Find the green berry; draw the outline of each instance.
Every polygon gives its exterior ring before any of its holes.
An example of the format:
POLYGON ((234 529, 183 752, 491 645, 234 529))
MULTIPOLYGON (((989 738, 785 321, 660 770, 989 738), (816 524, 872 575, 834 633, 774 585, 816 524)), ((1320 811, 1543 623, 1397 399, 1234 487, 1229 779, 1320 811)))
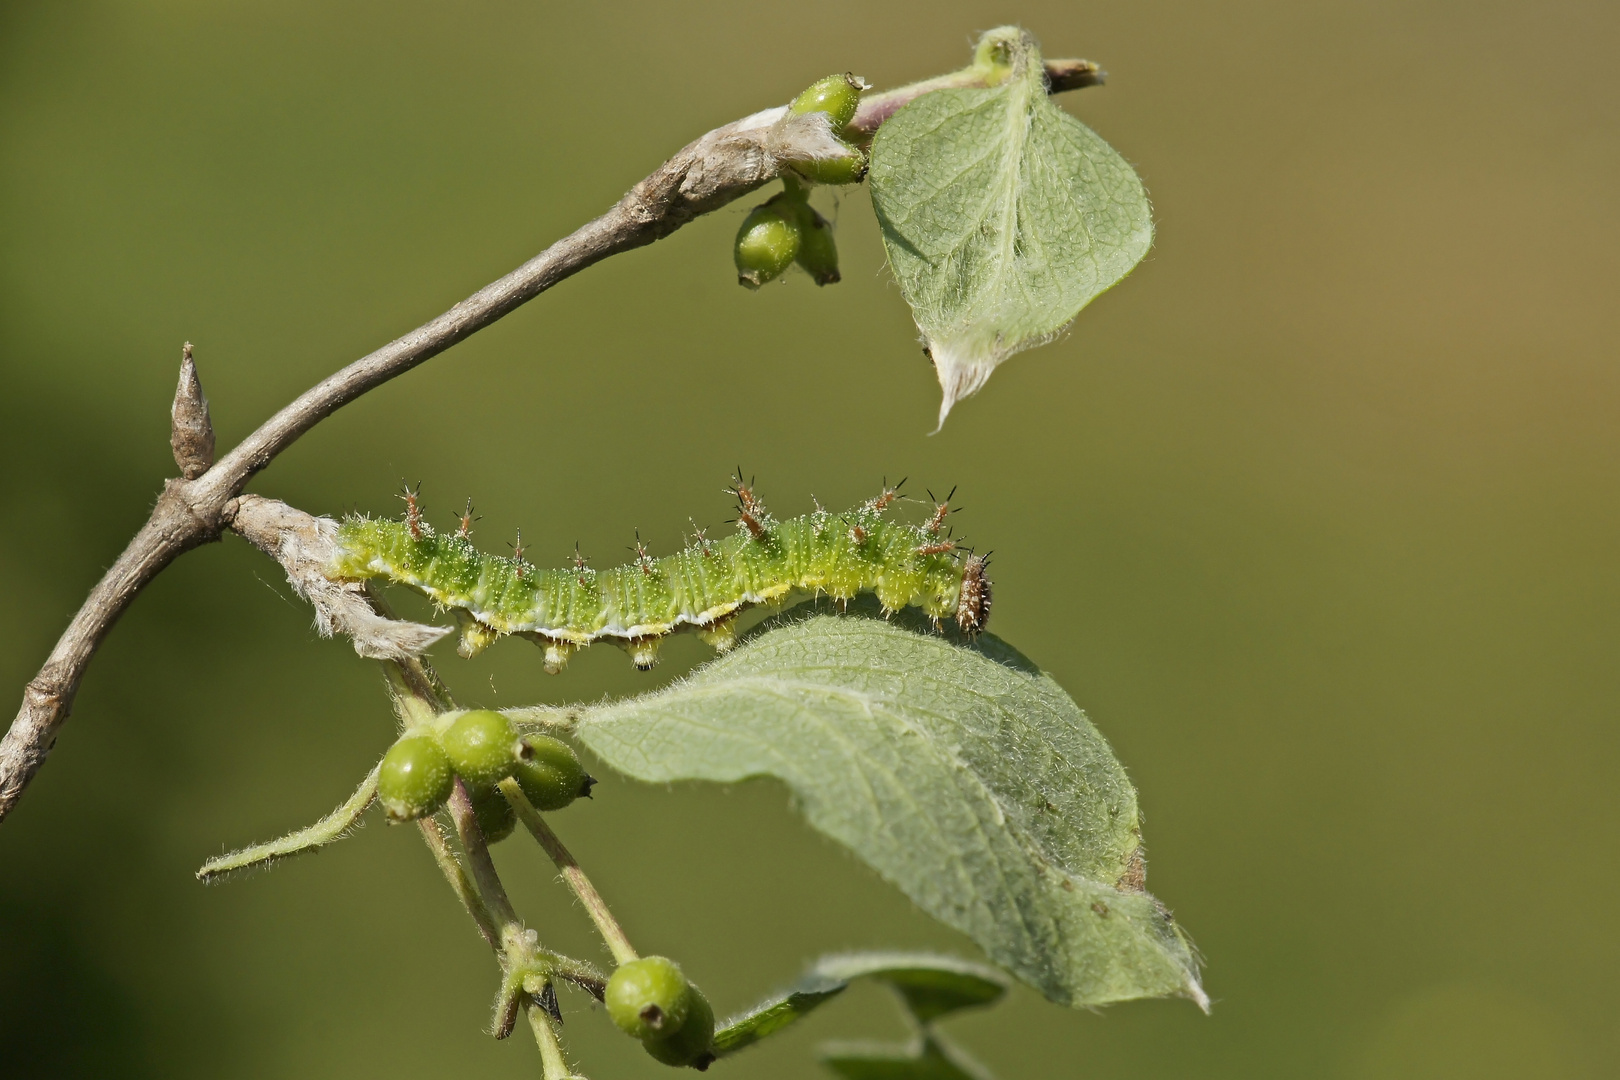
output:
POLYGON ((499 790, 481 791, 472 796, 472 803, 479 828, 487 844, 494 844, 507 838, 515 829, 517 822, 516 812, 499 790))
POLYGON ((849 73, 831 75, 817 81, 799 95, 790 106, 790 112, 802 114, 819 111, 829 114, 834 133, 839 135, 856 114, 863 85, 849 73))
POLYGON ((436 741, 426 735, 413 735, 399 739, 386 754, 379 769, 378 795, 389 818, 395 821, 406 821, 431 814, 444 804, 452 791, 454 778, 451 762, 436 741))
POLYGON ((695 992, 677 964, 666 957, 648 956, 619 965, 609 980, 604 998, 610 1017, 621 1030, 644 1041, 668 1039, 681 1030, 688 1021, 694 1000, 702 996, 695 992))
POLYGON ((516 763, 517 737, 508 720, 499 713, 488 710, 472 710, 458 717, 442 735, 440 741, 456 773, 473 789, 489 789, 512 773, 516 763))
POLYGON ((754 208, 744 220, 734 243, 734 258, 741 285, 756 289, 779 276, 793 263, 801 244, 801 232, 796 214, 773 201, 754 208))
POLYGON ((841 281, 838 265, 838 255, 830 223, 812 208, 805 203, 800 213, 802 239, 796 262, 809 273, 819 287, 841 281))
POLYGON ((529 801, 537 810, 546 811, 560 810, 587 793, 593 781, 585 772, 576 753, 568 744, 546 735, 529 735, 522 738, 513 775, 529 801))
POLYGON ((857 183, 864 178, 868 170, 868 163, 865 153, 851 146, 847 155, 834 158, 791 162, 791 168, 800 175, 818 184, 831 185, 847 185, 857 183))
POLYGON ((690 989, 691 1001, 686 1021, 679 1030, 667 1038, 643 1040, 643 1046, 652 1057, 664 1064, 677 1067, 691 1066, 703 1072, 714 1060, 713 1043, 715 1020, 712 1007, 699 989, 694 986, 690 989))
MULTIPOLYGON (((834 135, 840 136, 857 111, 863 84, 849 74, 837 74, 818 80, 797 97, 790 107, 790 111, 796 113, 824 112, 828 114, 834 135)), ((793 171, 819 184, 842 185, 857 183, 865 176, 867 169, 866 155, 851 145, 847 154, 836 158, 792 163, 793 171)))

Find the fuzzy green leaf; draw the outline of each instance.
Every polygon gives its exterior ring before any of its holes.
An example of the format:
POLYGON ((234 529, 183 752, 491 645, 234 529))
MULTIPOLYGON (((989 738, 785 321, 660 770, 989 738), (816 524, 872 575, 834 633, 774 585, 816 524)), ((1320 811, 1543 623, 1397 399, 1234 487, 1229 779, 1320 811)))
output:
POLYGON ((818 1050, 818 1057, 830 1070, 847 1080, 990 1080, 987 1070, 936 1033, 927 1032, 912 1044, 893 1044, 862 1042, 838 1042, 825 1044, 818 1050))
POLYGON ((275 840, 255 845, 208 860, 195 874, 198 879, 208 883, 234 872, 264 866, 288 857, 312 852, 343 837, 359 825, 362 816, 376 796, 380 765, 373 768, 350 798, 316 823, 275 840))
POLYGON ((939 90, 917 98, 881 125, 872 145, 869 181, 890 264, 928 346, 942 387, 941 424, 955 402, 979 389, 996 366, 1014 353, 1053 338, 1090 301, 1124 277, 1144 257, 1152 242, 1151 208, 1141 182, 1129 164, 1095 133, 1052 103, 1044 85, 1040 55, 1032 37, 1014 26, 988 32, 979 45, 979 62, 989 87, 939 90))
POLYGON ((823 957, 794 986, 773 995, 725 1023, 714 1037, 715 1050, 721 1057, 731 1054, 787 1027, 848 987, 853 980, 864 977, 883 981, 894 987, 920 1025, 958 1009, 990 1004, 1005 994, 1006 984, 995 971, 951 957, 923 953, 869 952, 823 957))
POLYGON ((1135 792, 1105 741, 1064 691, 1016 651, 988 634, 972 643, 924 630, 914 620, 830 615, 826 606, 805 605, 676 685, 657 693, 582 710, 577 733, 608 765, 653 783, 695 779, 729 782, 766 774, 786 781, 812 825, 843 843, 935 917, 969 935, 991 959, 1056 1001, 1081 1006, 1146 997, 1181 994, 1205 1005, 1190 944, 1161 905, 1141 889, 1143 865, 1135 792))
POLYGON ((717 1055, 723 1057, 754 1044, 792 1024, 847 988, 848 981, 811 972, 793 987, 775 994, 737 1016, 728 1019, 714 1035, 714 1049, 717 1055))
POLYGON ((914 953, 868 952, 825 957, 814 968, 815 974, 849 981, 863 976, 889 984, 900 996, 908 1010, 919 1024, 926 1024, 956 1010, 992 1004, 1006 994, 1007 984, 994 970, 949 957, 914 953))

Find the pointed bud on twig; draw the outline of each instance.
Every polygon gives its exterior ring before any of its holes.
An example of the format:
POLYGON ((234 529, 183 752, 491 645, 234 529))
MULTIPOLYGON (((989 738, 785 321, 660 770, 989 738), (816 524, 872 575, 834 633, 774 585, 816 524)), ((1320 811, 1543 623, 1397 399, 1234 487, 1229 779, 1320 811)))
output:
POLYGON ((172 420, 171 444, 176 463, 186 479, 197 479, 214 464, 215 442, 207 400, 203 392, 192 356, 193 345, 188 341, 183 348, 183 357, 177 390, 171 412, 172 420))

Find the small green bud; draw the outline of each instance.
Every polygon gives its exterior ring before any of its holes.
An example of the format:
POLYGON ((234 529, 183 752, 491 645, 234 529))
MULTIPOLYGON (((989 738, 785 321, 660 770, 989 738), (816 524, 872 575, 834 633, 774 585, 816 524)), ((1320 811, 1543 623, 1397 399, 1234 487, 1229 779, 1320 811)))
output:
POLYGON ((744 220, 734 243, 734 259, 741 285, 756 289, 779 276, 793 263, 801 244, 801 230, 795 213, 776 204, 774 200, 754 208, 744 220))
POLYGON ((546 735, 529 735, 522 738, 513 775, 528 800, 537 810, 546 811, 560 810, 587 793, 594 782, 585 772, 576 753, 568 744, 546 735))
POLYGON ((498 789, 487 791, 482 791, 472 795, 472 802, 477 822, 487 844, 498 843, 511 835, 517 824, 516 811, 498 789))
POLYGON ((675 962, 663 956, 648 956, 619 965, 609 980, 603 999, 611 1019, 624 1032, 643 1041, 668 1039, 680 1031, 688 1021, 694 1000, 700 998, 675 962))
POLYGON ((1008 26, 989 31, 982 36, 975 49, 973 66, 986 86, 996 86, 1004 82, 1013 71, 1018 55, 1033 45, 1026 32, 1015 26, 1008 26))
POLYGON ((838 255, 831 225, 827 220, 807 204, 802 204, 800 215, 802 239, 796 262, 809 273, 818 286, 823 286, 841 281, 838 265, 838 255))
POLYGON ((712 1007, 700 990, 694 986, 690 990, 691 1000, 686 1021, 677 1032, 667 1038, 643 1040, 643 1045, 650 1056, 664 1064, 677 1067, 691 1066, 703 1072, 714 1060, 713 1043, 715 1020, 712 1007))
POLYGON ((828 76, 815 82, 798 96, 790 106, 790 112, 802 114, 819 111, 829 114, 834 134, 841 134, 858 109, 863 83, 848 73, 842 73, 828 76))
POLYGON ((488 710, 472 710, 458 717, 442 735, 440 741, 456 773, 473 789, 488 789, 512 773, 516 764, 517 737, 508 720, 499 713, 488 710))
POLYGON ((452 790, 454 778, 451 762, 436 741, 426 735, 412 735, 399 739, 385 755, 379 770, 378 795, 390 820, 407 821, 432 814, 446 802, 452 790))
POLYGON ((850 147, 847 155, 834 158, 791 162, 791 168, 800 175, 818 184, 831 185, 847 185, 861 182, 868 170, 867 156, 857 148, 850 147))

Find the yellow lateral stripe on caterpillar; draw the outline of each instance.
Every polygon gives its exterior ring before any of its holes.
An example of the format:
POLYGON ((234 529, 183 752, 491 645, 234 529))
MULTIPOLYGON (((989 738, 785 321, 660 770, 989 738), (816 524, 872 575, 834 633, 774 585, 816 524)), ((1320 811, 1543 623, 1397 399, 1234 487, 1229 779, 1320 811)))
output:
POLYGON ((905 524, 884 517, 898 493, 894 488, 842 515, 822 511, 779 522, 772 518, 749 486, 739 483, 731 491, 738 499, 737 534, 717 541, 702 536, 674 555, 652 558, 638 542, 634 562, 597 572, 576 555, 574 566, 542 570, 524 560, 520 546, 511 558, 481 553, 468 540, 469 515, 457 534, 439 534, 422 519, 414 491, 408 494, 405 522, 351 516, 340 525, 332 576, 346 581, 377 577, 410 587, 456 613, 462 629, 462 654, 473 655, 502 635, 528 635, 547 647, 547 670, 558 670, 575 648, 609 639, 627 648, 638 667, 649 668, 656 662, 657 638, 689 628, 720 649, 730 647, 732 619, 747 606, 782 603, 795 595, 824 593, 841 601, 870 590, 887 611, 914 605, 936 620, 951 616, 969 634, 983 629, 991 602, 984 558, 964 552, 944 531, 948 499, 923 524, 905 524))

